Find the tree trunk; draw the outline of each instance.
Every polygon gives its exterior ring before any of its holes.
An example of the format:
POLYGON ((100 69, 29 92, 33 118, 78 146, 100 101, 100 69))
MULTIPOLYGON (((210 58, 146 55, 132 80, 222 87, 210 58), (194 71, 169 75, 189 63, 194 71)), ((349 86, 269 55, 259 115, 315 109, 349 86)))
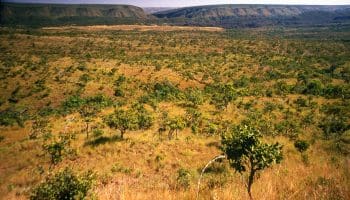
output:
POLYGON ((87 121, 86 126, 86 133, 88 139, 89 137, 89 123, 87 121))
POLYGON ((256 170, 255 170, 252 168, 249 175, 247 189, 250 199, 253 200, 252 194, 251 193, 251 189, 254 179, 254 177, 256 170))
POLYGON ((121 132, 121 139, 124 139, 124 136, 125 130, 120 130, 121 132))
POLYGON ((168 137, 170 141, 172 139, 172 135, 174 130, 170 129, 172 130, 169 130, 168 137))

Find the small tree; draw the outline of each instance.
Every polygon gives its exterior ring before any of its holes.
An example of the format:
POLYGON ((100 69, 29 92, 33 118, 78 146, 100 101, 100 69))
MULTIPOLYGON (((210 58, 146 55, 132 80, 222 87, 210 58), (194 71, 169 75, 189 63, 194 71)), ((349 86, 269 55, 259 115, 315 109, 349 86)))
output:
POLYGON ((222 84, 224 85, 218 84, 213 87, 214 92, 212 98, 213 103, 214 103, 217 108, 222 108, 226 109, 229 103, 236 99, 237 98, 237 94, 233 84, 222 84))
POLYGON ((86 135, 88 139, 89 137, 89 126, 90 122, 93 122, 93 116, 94 118, 99 110, 98 109, 98 108, 92 105, 87 105, 89 104, 85 105, 79 110, 79 112, 84 121, 86 125, 85 131, 86 129, 86 135))
POLYGON ((233 168, 241 174, 245 172, 249 173, 247 183, 247 191, 251 200, 252 198, 251 189, 256 173, 269 167, 275 163, 280 163, 282 159, 282 147, 280 144, 276 143, 272 145, 262 143, 259 138, 261 137, 260 132, 256 129, 252 127, 246 126, 239 126, 230 134, 222 136, 222 150, 226 155, 229 161, 232 168, 233 168))
POLYGON ((177 139, 178 133, 179 130, 183 130, 186 126, 186 123, 182 117, 176 117, 174 118, 168 119, 167 123, 167 127, 169 127, 169 132, 168 134, 169 140, 172 139, 174 133, 174 131, 177 139))
POLYGON ((137 120, 137 118, 134 113, 130 110, 124 110, 120 109, 118 110, 117 110, 112 114, 104 118, 105 123, 111 128, 119 130, 121 134, 121 138, 123 139, 126 132, 128 130, 134 129, 138 127, 137 120))
POLYGON ((46 151, 50 156, 51 160, 51 164, 55 165, 62 161, 64 154, 70 150, 66 148, 70 146, 71 141, 74 137, 74 135, 68 134, 66 135, 60 135, 58 140, 56 139, 47 144, 44 144, 43 147, 44 151, 46 151))

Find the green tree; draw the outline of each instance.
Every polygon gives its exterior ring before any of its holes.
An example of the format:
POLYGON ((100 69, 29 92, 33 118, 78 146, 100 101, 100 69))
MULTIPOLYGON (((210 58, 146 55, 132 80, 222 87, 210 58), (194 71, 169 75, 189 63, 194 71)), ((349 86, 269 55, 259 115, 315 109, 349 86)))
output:
POLYGON ((237 98, 237 94, 233 84, 218 84, 213 87, 213 91, 212 100, 216 107, 222 109, 222 108, 226 109, 229 103, 236 99, 237 98))
POLYGON ((256 173, 269 167, 275 163, 280 163, 283 158, 282 153, 282 146, 277 143, 271 145, 260 142, 261 134, 257 129, 247 126, 239 126, 232 131, 231 134, 224 135, 222 138, 222 150, 226 155, 230 163, 231 167, 237 171, 242 174, 246 172, 248 173, 247 187, 247 191, 251 199, 252 199, 251 189, 256 173))
POLYGON ((127 130, 130 130, 134 129, 138 127, 137 120, 137 116, 135 116, 134 112, 130 110, 117 109, 113 114, 111 114, 104 118, 104 122, 111 128, 119 130, 121 134, 121 138, 123 139, 125 134, 127 130))
POLYGON ((183 130, 186 126, 186 124, 185 120, 181 117, 178 116, 178 117, 168 119, 166 124, 169 129, 169 131, 168 136, 169 140, 173 138, 173 137, 174 131, 177 139, 178 133, 179 130, 183 130))
POLYGON ((55 139, 49 143, 44 144, 43 147, 44 151, 46 151, 50 156, 51 160, 51 164, 55 165, 62 161, 64 155, 69 152, 69 149, 66 147, 69 147, 71 143, 71 141, 74 137, 74 136, 70 134, 66 134, 64 135, 60 135, 58 140, 56 139, 55 139))

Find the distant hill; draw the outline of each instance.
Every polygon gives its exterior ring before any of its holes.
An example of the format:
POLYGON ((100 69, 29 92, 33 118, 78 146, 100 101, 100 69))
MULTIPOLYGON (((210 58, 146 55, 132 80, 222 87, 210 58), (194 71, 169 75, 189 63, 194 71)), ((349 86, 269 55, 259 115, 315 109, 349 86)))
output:
POLYGON ((177 9, 176 7, 144 7, 143 9, 146 13, 151 14, 159 12, 164 11, 170 10, 177 9))
POLYGON ((155 17, 166 19, 173 23, 180 24, 215 26, 221 26, 229 28, 232 27, 251 26, 276 25, 296 25, 319 24, 333 23, 349 21, 350 13, 350 6, 314 6, 292 5, 214 5, 212 6, 202 6, 182 8, 158 12, 153 14, 155 17))
POLYGON ((155 17, 144 12, 143 9, 135 6, 125 5, 86 5, 88 4, 80 5, 56 4, 27 4, 7 3, 2 4, 0 9, 1 17, 1 24, 36 24, 40 25, 63 24, 69 24, 73 23, 80 24, 107 24, 130 23, 140 22, 151 19, 155 17))
POLYGON ((276 25, 281 26, 300 26, 338 24, 346 24, 350 25, 350 6, 315 6, 281 5, 215 5, 190 7, 173 9, 169 8, 144 8, 128 5, 94 5, 84 4, 80 5, 64 4, 30 4, 2 3, 0 6, 0 25, 7 25, 53 26, 62 25, 97 25, 104 24, 108 25, 119 24, 163 24, 201 26, 217 26, 226 28, 272 26, 276 25))

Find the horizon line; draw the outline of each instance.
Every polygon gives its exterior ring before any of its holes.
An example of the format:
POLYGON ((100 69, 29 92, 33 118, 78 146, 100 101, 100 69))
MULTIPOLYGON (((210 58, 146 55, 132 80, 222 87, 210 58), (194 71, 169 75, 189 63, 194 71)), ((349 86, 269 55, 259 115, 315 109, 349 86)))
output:
POLYGON ((14 2, 12 1, 5 0, 1 1, 4 3, 17 4, 33 4, 52 5, 117 5, 134 6, 144 8, 183 8, 194 7, 211 6, 230 5, 261 5, 280 6, 350 6, 350 2, 349 4, 272 4, 266 3, 242 4, 207 4, 199 5, 179 6, 148 6, 144 7, 131 4, 121 4, 101 3, 61 3, 55 2, 57 3, 43 2, 26 2, 18 1, 14 2))

